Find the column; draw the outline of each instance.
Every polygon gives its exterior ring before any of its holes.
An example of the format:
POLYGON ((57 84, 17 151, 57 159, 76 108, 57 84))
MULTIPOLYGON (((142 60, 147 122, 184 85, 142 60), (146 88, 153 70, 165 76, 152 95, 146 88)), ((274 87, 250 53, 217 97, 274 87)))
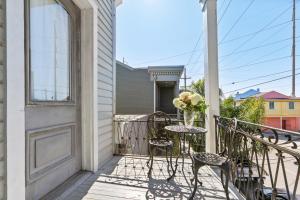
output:
POLYGON ((215 128, 214 115, 220 115, 219 100, 219 88, 218 65, 218 56, 217 19, 217 5, 216 0, 200 0, 202 7, 203 17, 204 55, 204 63, 205 85, 205 98, 206 102, 209 106, 206 112, 207 117, 206 122, 206 128, 208 131, 206 137, 206 151, 208 152, 215 153, 216 149, 216 141, 215 128))
POLYGON ((153 90, 154 94, 154 112, 156 112, 156 108, 157 104, 156 106, 157 102, 157 94, 156 90, 157 86, 156 81, 156 77, 154 77, 154 92, 153 90))
MULTIPOLYGON (((179 95, 179 80, 176 81, 175 90, 175 97, 178 97, 179 95)), ((177 110, 177 118, 179 121, 180 117, 180 112, 178 108, 177 110)))

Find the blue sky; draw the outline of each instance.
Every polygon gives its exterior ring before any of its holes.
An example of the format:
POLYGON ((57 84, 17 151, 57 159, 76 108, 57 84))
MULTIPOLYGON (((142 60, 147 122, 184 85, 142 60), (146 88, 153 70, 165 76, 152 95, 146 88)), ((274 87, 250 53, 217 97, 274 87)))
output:
MULTIPOLYGON (((244 15, 236 22, 253 0, 232 0, 225 14, 223 14, 230 0, 218 0, 218 17, 223 16, 218 26, 220 43, 219 51, 220 86, 224 92, 228 92, 281 77, 291 75, 291 65, 292 23, 290 22, 292 15, 292 0, 255 0, 244 15), (270 74, 274 74, 278 72, 285 72, 262 78, 252 78, 270 74)), ((201 8, 198 0, 123 0, 123 4, 117 8, 117 59, 121 61, 124 57, 126 63, 133 67, 146 67, 150 65, 187 65, 187 74, 195 81, 203 76, 203 42, 201 38, 194 52, 195 46, 202 31, 202 17, 201 8)), ((276 90, 287 95, 291 95, 291 77, 255 87, 265 91, 276 90)), ((295 36, 299 36, 296 41, 297 49, 296 54, 300 55, 298 44, 300 45, 300 20, 297 20, 297 32, 295 36)), ((300 74, 296 79, 296 94, 300 97, 300 74)), ((300 2, 297 0, 297 14, 296 19, 300 19, 300 2)), ((296 67, 300 67, 298 56, 296 60, 296 67)), ((300 69, 295 72, 300 73, 300 69)))

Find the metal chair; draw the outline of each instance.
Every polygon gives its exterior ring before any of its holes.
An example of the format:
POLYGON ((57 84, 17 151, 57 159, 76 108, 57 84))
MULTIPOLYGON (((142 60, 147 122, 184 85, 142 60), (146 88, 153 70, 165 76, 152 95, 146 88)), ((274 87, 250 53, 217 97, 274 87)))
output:
POLYGON ((169 140, 168 134, 167 134, 165 130, 164 131, 165 126, 171 125, 171 119, 166 113, 159 111, 148 116, 147 124, 148 130, 148 134, 149 154, 150 156, 147 165, 149 168, 148 175, 150 179, 153 167, 153 158, 154 150, 157 149, 163 150, 166 152, 165 154, 168 166, 167 165, 168 172, 170 176, 170 165, 173 173, 174 171, 172 164, 173 142, 169 140), (168 158, 168 157, 168 153, 170 153, 170 162, 168 158), (149 167, 149 162, 150 162, 150 166, 149 167))
MULTIPOLYGON (((228 135, 224 137, 224 143, 223 148, 224 148, 220 154, 209 153, 203 152, 194 153, 192 156, 193 162, 193 167, 194 179, 192 179, 192 182, 195 181, 193 191, 189 199, 192 200, 194 197, 197 190, 197 185, 199 181, 198 178, 198 172, 200 168, 206 165, 210 166, 214 166, 218 167, 221 171, 221 182, 225 191, 226 195, 226 199, 229 200, 229 194, 228 187, 230 176, 231 155, 234 150, 233 151, 232 143, 235 137, 236 124, 236 120, 233 121, 225 127, 226 126, 222 127, 227 130, 228 135), (225 175, 225 181, 223 176, 223 175, 225 175)), ((216 123, 219 123, 218 119, 216 119, 216 123)), ((202 185, 201 181, 199 185, 202 185)))

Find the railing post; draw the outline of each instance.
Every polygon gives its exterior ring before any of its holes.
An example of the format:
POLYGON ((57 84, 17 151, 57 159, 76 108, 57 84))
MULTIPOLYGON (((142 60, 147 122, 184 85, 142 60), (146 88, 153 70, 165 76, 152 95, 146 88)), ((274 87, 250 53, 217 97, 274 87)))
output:
POLYGON ((217 7, 216 0, 199 0, 202 5, 203 19, 203 29, 204 43, 204 63, 205 85, 205 98, 206 102, 209 106, 206 112, 207 119, 206 120, 206 128, 208 132, 206 136, 206 152, 216 153, 216 138, 215 131, 214 115, 220 115, 219 100, 219 88, 218 65, 218 55, 217 22, 217 7))

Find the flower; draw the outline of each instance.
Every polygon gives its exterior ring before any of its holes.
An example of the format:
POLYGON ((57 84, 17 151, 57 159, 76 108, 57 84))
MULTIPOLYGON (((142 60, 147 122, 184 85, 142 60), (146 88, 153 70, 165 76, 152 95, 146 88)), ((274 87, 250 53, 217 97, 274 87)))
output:
POLYGON ((195 106, 196 105, 199 103, 202 98, 200 95, 195 93, 196 94, 191 95, 191 104, 195 106))
POLYGON ((175 98, 173 101, 173 103, 176 108, 180 108, 181 103, 182 103, 179 98, 175 98))
POLYGON ((190 93, 192 92, 183 92, 179 95, 179 99, 183 101, 185 101, 189 99, 192 94, 190 93))
POLYGON ((179 94, 179 97, 175 98, 173 101, 174 106, 178 109, 185 111, 189 111, 204 112, 207 106, 202 96, 196 93, 188 92, 181 92, 183 93, 179 94))
POLYGON ((185 109, 187 106, 187 104, 181 101, 180 102, 180 107, 181 109, 185 109))

